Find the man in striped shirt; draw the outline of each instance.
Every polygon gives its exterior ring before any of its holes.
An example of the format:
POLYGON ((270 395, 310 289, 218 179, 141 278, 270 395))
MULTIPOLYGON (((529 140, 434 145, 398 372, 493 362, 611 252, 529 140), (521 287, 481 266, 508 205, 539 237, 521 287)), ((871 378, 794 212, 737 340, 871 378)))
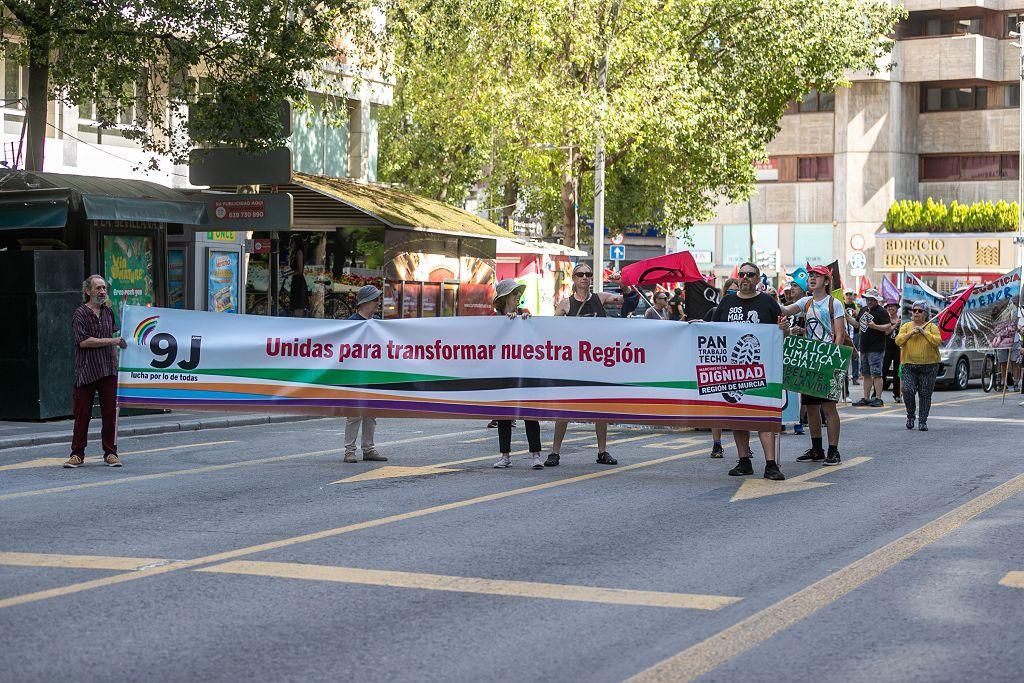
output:
POLYGON ((74 417, 74 424, 70 458, 63 464, 64 468, 76 468, 83 464, 94 397, 98 391, 101 411, 102 427, 101 437, 105 463, 113 468, 122 466, 117 456, 116 432, 117 348, 125 348, 127 344, 118 334, 109 301, 107 284, 103 277, 93 274, 82 283, 83 303, 75 310, 72 320, 72 329, 75 345, 75 371, 72 408, 74 417))

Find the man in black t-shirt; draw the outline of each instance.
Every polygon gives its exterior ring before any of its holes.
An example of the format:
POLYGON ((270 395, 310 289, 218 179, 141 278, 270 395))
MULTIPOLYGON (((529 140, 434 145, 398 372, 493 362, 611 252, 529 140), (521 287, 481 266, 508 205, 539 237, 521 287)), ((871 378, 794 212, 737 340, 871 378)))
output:
POLYGON ((669 316, 670 320, 677 321, 683 320, 683 290, 677 287, 674 291, 674 295, 668 300, 669 316))
POLYGON ((895 340, 901 325, 901 319, 899 313, 899 303, 889 302, 884 307, 890 319, 889 331, 886 338, 886 346, 883 358, 883 390, 887 379, 891 382, 891 387, 894 403, 901 403, 900 357, 902 352, 895 340))
POLYGON ((883 386, 882 368, 887 336, 890 330, 890 317, 884 308, 879 305, 879 292, 873 288, 863 293, 866 303, 857 316, 856 320, 860 333, 861 369, 864 380, 864 397, 852 405, 857 406, 884 407, 881 398, 883 386))
MULTIPOLYGON (((738 291, 733 294, 727 294, 718 305, 713 318, 713 322, 739 322, 780 325, 784 324, 779 304, 771 297, 755 290, 761 274, 757 265, 748 262, 740 265, 738 270, 739 280, 738 291)), ((734 430, 733 434, 739 458, 736 466, 728 472, 730 476, 740 476, 753 474, 749 441, 750 431, 734 430)), ((775 432, 759 432, 759 439, 764 450, 766 462, 763 478, 780 481, 785 479, 775 459, 775 432)))

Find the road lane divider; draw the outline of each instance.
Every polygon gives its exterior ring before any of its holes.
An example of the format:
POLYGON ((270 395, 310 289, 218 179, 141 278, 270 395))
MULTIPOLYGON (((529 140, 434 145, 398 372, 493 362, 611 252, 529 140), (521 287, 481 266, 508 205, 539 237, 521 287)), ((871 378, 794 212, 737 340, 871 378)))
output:
MULTIPOLYGON (((330 482, 331 485, 345 483, 353 483, 391 478, 415 476, 426 476, 463 471, 452 466, 490 460, 494 458, 496 454, 492 454, 424 466, 397 466, 385 465, 342 479, 330 482)), ((606 445, 610 446, 650 438, 657 435, 657 433, 643 435, 608 441, 606 445)), ((588 435, 563 440, 563 444, 578 441, 592 440, 594 436, 588 435)), ((528 454, 530 450, 521 450, 510 453, 511 457, 528 454)))
POLYGON ((281 562, 243 561, 224 563, 196 570, 204 572, 257 576, 436 591, 621 605, 714 611, 739 602, 742 598, 727 596, 678 593, 506 580, 317 565, 281 562))
MULTIPOLYGON (((254 554, 374 528, 485 503, 494 502, 517 496, 604 478, 700 455, 707 452, 702 448, 631 464, 544 482, 528 486, 429 507, 269 542, 141 570, 15 596, 0 600, 0 609, 22 605, 42 600, 76 594, 85 591, 124 583, 209 564, 225 562, 254 554)), ((300 454, 286 457, 299 457, 305 454, 300 454)))
POLYGON ((1011 497, 1024 491, 1024 474, 1020 474, 961 505, 947 513, 795 593, 630 678, 630 683, 678 682, 695 680, 766 641, 826 607, 932 544, 959 529, 971 520, 1011 497))
MULTIPOLYGON (((119 453, 120 457, 141 455, 176 450, 189 449, 202 447, 238 443, 234 440, 215 441, 164 447, 119 453)), ((22 462, 0 466, 0 471, 4 471, 49 466, 60 465, 67 459, 60 457, 44 457, 22 462)), ((94 462, 98 465, 103 465, 103 461, 99 456, 95 456, 94 462)))
POLYGON ((0 565, 10 566, 112 570, 117 571, 136 571, 151 567, 164 565, 173 561, 156 558, 145 558, 108 556, 54 554, 11 552, 0 552, 0 565))
POLYGON ((873 458, 865 456, 859 456, 843 462, 839 465, 820 468, 794 477, 789 477, 784 481, 778 482, 762 479, 747 479, 743 481, 740 487, 729 501, 734 502, 813 489, 833 485, 828 482, 812 482, 808 480, 865 463, 873 458))
POLYGON ((1024 571, 1010 571, 999 581, 999 585, 1020 589, 1024 589, 1024 571))

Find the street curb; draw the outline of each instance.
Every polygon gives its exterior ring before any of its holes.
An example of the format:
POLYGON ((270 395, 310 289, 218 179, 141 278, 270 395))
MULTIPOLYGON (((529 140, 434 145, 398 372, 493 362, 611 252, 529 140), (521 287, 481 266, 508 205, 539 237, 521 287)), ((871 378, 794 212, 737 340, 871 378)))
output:
MULTIPOLYGON (((260 416, 230 417, 205 420, 193 420, 174 423, 123 427, 118 430, 118 437, 126 437, 232 427, 251 426, 272 423, 285 423, 329 418, 330 416, 298 415, 264 415, 260 416)), ((70 443, 72 432, 67 431, 40 435, 0 438, 0 450, 31 446, 70 443)), ((100 439, 100 430, 89 430, 89 440, 100 439)))

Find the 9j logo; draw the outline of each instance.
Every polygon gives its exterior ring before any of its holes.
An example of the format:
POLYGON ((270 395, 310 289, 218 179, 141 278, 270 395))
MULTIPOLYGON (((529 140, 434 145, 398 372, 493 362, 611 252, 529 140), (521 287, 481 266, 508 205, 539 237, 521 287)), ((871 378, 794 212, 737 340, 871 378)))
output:
MULTIPOLYGON (((150 364, 153 368, 162 369, 167 368, 177 360, 179 347, 176 338, 168 333, 162 333, 152 334, 158 325, 159 316, 152 316, 142 320, 137 326, 133 335, 136 343, 140 346, 149 345, 150 350, 156 358, 150 364)), ((199 365, 201 352, 201 335, 192 335, 189 353, 187 358, 177 363, 178 367, 184 370, 193 370, 199 365)))
MULTIPOLYGON (((150 364, 153 368, 161 369, 168 368, 177 360, 179 347, 175 337, 167 333, 158 333, 153 336, 149 343, 149 347, 155 358, 150 364)), ((201 335, 192 335, 188 358, 178 362, 177 366, 184 370, 193 370, 199 365, 201 353, 201 335)))

